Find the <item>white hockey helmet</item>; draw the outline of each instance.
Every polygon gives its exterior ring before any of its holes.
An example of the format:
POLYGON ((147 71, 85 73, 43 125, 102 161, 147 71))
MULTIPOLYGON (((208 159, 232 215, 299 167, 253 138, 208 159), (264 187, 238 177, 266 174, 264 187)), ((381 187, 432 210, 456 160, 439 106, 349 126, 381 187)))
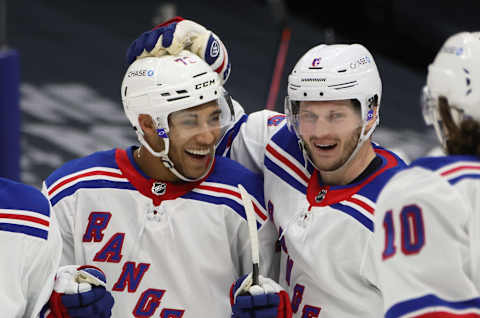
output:
POLYGON ((185 176, 175 169, 174 164, 168 156, 170 142, 169 137, 169 115, 177 111, 184 110, 216 100, 221 111, 219 124, 220 130, 232 124, 234 117, 234 113, 232 103, 229 95, 223 88, 217 74, 198 56, 188 51, 183 51, 176 55, 166 55, 159 57, 149 57, 135 60, 127 70, 123 79, 121 90, 121 95, 125 113, 136 132, 140 143, 153 155, 162 159, 163 163, 171 172, 184 181, 197 181, 205 176, 193 179, 185 176), (157 128, 157 132, 164 142, 164 148, 161 152, 154 151, 144 138, 138 119, 140 114, 150 115, 157 128))
POLYGON ((355 99, 360 103, 361 109, 362 126, 360 138, 356 147, 347 162, 352 159, 364 141, 370 137, 379 122, 379 111, 382 89, 381 80, 373 56, 365 47, 359 44, 345 45, 346 44, 326 45, 322 44, 314 47, 305 53, 297 63, 288 79, 288 95, 285 101, 285 112, 287 116, 289 128, 295 131, 302 144, 303 152, 306 150, 298 130, 298 106, 300 101, 315 101, 346 100, 355 99), (376 106, 376 118, 373 127, 365 134, 366 125, 372 120, 375 113, 376 106))
POLYGON ((441 118, 439 114, 438 103, 440 97, 447 98, 450 109, 451 116, 456 126, 459 126, 463 119, 470 117, 480 122, 480 32, 461 32, 449 37, 437 54, 432 64, 429 65, 426 85, 423 89, 422 106, 422 110, 425 121, 428 125, 434 125, 438 137, 443 146, 446 146, 445 136, 441 126, 441 118))

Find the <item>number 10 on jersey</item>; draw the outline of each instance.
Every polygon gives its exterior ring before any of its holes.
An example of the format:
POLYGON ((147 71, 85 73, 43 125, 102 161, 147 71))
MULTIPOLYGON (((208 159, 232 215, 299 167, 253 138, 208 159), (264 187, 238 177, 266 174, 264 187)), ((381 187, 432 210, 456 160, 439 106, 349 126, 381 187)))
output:
POLYGON ((383 261, 395 255, 397 250, 396 241, 396 235, 400 235, 401 249, 403 254, 407 255, 418 254, 425 244, 425 235, 423 217, 421 208, 414 204, 402 207, 398 221, 400 225, 399 232, 397 234, 395 230, 397 229, 394 218, 394 213, 390 210, 386 212, 383 222, 383 225, 385 233, 385 246, 382 255, 383 261))

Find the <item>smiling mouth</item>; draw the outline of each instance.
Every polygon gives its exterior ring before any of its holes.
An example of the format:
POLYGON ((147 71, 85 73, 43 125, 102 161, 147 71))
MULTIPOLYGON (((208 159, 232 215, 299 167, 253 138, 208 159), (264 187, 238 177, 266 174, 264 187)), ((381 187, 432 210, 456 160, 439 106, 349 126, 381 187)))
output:
POLYGON ((204 158, 211 153, 210 149, 204 149, 200 150, 196 149, 186 149, 185 152, 190 156, 197 159, 202 159, 204 158))
POLYGON ((337 143, 328 143, 324 144, 314 143, 315 148, 319 149, 323 151, 327 151, 332 150, 337 146, 337 143))

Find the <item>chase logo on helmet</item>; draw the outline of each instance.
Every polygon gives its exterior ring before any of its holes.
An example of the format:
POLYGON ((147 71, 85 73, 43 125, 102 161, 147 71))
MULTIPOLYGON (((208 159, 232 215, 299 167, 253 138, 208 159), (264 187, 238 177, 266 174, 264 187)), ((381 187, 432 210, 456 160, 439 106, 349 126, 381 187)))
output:
POLYGON ((351 69, 355 69, 360 66, 364 65, 369 64, 371 63, 371 59, 367 56, 360 58, 354 62, 352 62, 350 63, 350 67, 351 69))
POLYGON ((143 69, 139 70, 132 70, 127 73, 127 77, 136 77, 149 76, 153 76, 154 73, 153 70, 150 70, 143 69))
POLYGON ((195 84, 195 88, 196 90, 206 87, 210 86, 215 84, 215 79, 211 79, 211 80, 203 82, 204 83, 195 84))
POLYGON ((443 52, 449 54, 454 54, 458 56, 462 55, 463 51, 464 51, 463 47, 449 46, 445 46, 440 50, 443 52))

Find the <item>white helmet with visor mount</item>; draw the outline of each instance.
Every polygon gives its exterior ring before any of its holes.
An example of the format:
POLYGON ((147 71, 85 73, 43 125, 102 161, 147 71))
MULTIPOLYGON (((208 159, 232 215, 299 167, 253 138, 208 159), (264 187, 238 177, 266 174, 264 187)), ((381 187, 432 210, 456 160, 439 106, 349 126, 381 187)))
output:
POLYGON ((122 100, 125 112, 136 133, 141 144, 154 156, 161 158, 164 165, 175 175, 183 181, 197 181, 205 176, 193 179, 185 176, 176 169, 174 164, 168 155, 170 146, 169 133, 171 129, 169 125, 169 117, 172 113, 215 101, 219 108, 219 115, 215 122, 204 129, 226 129, 234 120, 233 106, 229 95, 223 88, 217 74, 198 56, 188 51, 183 51, 177 55, 168 55, 138 59, 130 65, 124 77, 121 90, 122 100), (150 115, 156 127, 157 133, 163 140, 164 148, 160 151, 153 150, 144 137, 144 133, 141 128, 138 119, 141 114, 150 115))
POLYGON ((289 128, 296 132, 305 155, 313 163, 305 148, 299 128, 299 106, 302 101, 356 100, 360 104, 361 118, 359 125, 361 131, 359 140, 354 150, 342 167, 353 158, 364 141, 369 139, 379 121, 379 110, 382 88, 381 80, 373 57, 366 48, 358 44, 347 45, 339 44, 335 45, 319 45, 311 49, 299 60, 288 79, 288 95, 285 101, 285 110, 288 120, 289 128), (375 120, 373 127, 367 132, 365 131, 367 124, 375 120))

